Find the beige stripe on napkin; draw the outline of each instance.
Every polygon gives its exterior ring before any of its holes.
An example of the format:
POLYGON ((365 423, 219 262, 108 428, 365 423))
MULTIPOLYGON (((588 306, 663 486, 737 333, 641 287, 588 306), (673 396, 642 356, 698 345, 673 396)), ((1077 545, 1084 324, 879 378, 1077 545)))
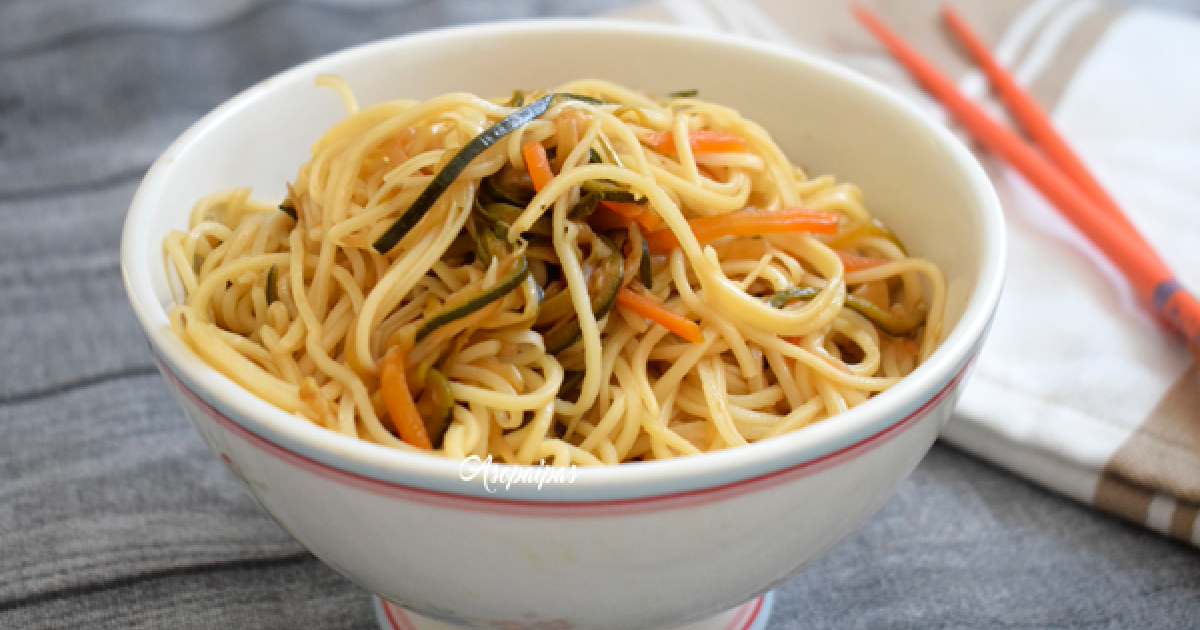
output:
POLYGON ((1175 383, 1141 426, 1115 453, 1107 468, 1111 472, 1144 486, 1154 488, 1193 503, 1200 503, 1200 369, 1194 363, 1175 383))
POLYGON ((1069 29, 1054 55, 1053 59, 1030 84, 1028 88, 1038 101, 1049 111, 1058 102, 1070 79, 1100 38, 1124 10, 1112 5, 1094 5, 1095 7, 1069 29))

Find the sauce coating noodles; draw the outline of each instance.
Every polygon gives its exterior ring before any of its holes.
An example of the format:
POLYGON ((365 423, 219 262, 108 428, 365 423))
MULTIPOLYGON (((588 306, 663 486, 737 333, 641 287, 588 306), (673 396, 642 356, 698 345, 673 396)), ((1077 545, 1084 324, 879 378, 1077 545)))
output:
POLYGON ((361 110, 341 79, 323 76, 318 82, 340 90, 351 113, 318 139, 280 208, 254 200, 245 188, 214 193, 195 204, 187 231, 173 231, 163 243, 185 296, 170 310, 171 327, 210 365, 273 405, 334 431, 401 449, 426 449, 459 460, 472 455, 504 462, 594 465, 675 457, 747 444, 799 429, 861 403, 909 373, 934 350, 941 337, 945 284, 934 264, 908 255, 899 239, 867 212, 859 188, 827 176, 811 177, 790 162, 763 129, 731 109, 684 94, 657 99, 611 83, 585 80, 533 95, 490 100, 463 93, 379 103, 361 110), (497 123, 522 113, 532 117, 502 135, 497 123), (433 203, 418 214, 421 194, 433 203), (404 230, 401 217, 420 218, 404 230))

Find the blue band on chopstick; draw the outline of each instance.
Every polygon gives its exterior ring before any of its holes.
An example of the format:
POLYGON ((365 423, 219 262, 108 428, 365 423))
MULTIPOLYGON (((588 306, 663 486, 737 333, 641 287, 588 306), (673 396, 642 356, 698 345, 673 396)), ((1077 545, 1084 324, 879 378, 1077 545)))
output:
POLYGON ((1154 307, 1160 311, 1165 309, 1172 296, 1183 288, 1181 284, 1174 277, 1160 282, 1155 286, 1152 297, 1154 307))

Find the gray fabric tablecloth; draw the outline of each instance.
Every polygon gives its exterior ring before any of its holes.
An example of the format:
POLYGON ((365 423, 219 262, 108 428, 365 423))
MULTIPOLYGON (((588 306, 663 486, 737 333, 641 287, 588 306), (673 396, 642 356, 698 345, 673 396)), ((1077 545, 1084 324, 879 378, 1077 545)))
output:
MULTIPOLYGON (((588 14, 617 7, 621 0, 552 2, 531 0, 293 1, 8 0, 0 3, 0 404, 0 628, 375 628, 368 594, 318 561, 256 508, 189 426, 156 371, 121 284, 118 239, 127 205, 148 164, 186 127, 229 96, 291 65, 352 44, 445 24, 541 15, 588 14)), ((939 444, 881 512, 818 563, 780 588, 770 628, 1189 628, 1200 626, 1200 552, 1023 482, 939 444)))

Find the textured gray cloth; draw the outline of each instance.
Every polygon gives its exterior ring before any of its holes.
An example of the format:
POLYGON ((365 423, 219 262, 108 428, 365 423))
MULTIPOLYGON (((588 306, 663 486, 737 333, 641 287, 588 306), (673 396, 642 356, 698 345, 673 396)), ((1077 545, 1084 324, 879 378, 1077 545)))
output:
MULTIPOLYGON (((11 0, 0 4, 0 352, 0 628, 373 628, 369 595, 315 559, 255 507, 182 416, 155 369, 120 282, 118 246, 124 213, 141 176, 152 160, 193 121, 238 91, 291 65, 352 44, 439 25, 514 17, 601 12, 622 2, 457 1, 163 1, 11 0)), ((1200 552, 1028 485, 945 446, 938 446, 878 515, 814 566, 781 587, 771 628, 1189 628, 1200 623, 1200 552)))

